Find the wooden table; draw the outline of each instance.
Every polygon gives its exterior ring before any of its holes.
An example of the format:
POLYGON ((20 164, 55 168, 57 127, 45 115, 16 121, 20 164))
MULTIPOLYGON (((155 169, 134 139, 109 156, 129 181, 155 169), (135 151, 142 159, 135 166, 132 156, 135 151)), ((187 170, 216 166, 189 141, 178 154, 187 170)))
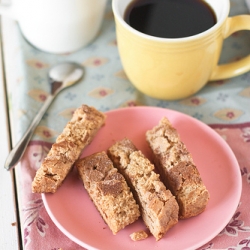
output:
POLYGON ((20 249, 20 241, 19 237, 20 233, 18 219, 18 204, 15 202, 17 201, 15 193, 15 175, 14 171, 7 172, 4 168, 4 163, 7 156, 11 147, 11 136, 9 126, 9 120, 7 111, 8 107, 6 95, 7 91, 6 90, 5 65, 4 67, 5 62, 3 52, 3 45, 2 40, 3 36, 2 31, 2 25, 3 21, 1 19, 0 28, 0 45, 1 43, 0 52, 0 139, 0 193, 0 249, 11 250, 20 249))

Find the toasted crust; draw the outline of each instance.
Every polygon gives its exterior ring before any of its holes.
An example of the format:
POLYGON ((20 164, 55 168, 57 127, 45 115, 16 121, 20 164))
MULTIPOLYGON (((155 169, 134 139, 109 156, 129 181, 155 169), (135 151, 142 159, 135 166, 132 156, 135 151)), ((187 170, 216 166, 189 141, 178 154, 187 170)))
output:
POLYGON ((71 169, 74 163, 79 157, 84 147, 88 145, 92 140, 96 133, 105 122, 105 115, 94 108, 83 105, 75 111, 72 118, 68 123, 56 140, 51 149, 38 170, 34 179, 32 183, 32 192, 37 193, 45 193, 49 192, 54 193, 62 183, 65 178, 71 169))
POLYGON ((178 222, 178 205, 174 197, 168 189, 167 191, 164 185, 160 180, 159 177, 154 171, 154 167, 144 155, 139 151, 136 148, 130 140, 125 139, 116 143, 108 149, 108 154, 114 163, 115 165, 124 176, 132 190, 133 191, 141 210, 142 217, 146 225, 157 240, 161 239, 166 232, 174 225, 178 222))
POLYGON ((172 192, 175 195, 180 208, 179 214, 179 218, 183 219, 198 215, 205 210, 206 205, 209 199, 209 193, 205 186, 189 152, 184 144, 181 140, 175 128, 170 123, 168 119, 164 117, 159 123, 160 124, 156 126, 151 130, 147 131, 146 135, 146 139, 153 152, 156 165, 165 184, 172 192))
POLYGON ((126 226, 134 222, 140 216, 139 207, 136 202, 124 178, 117 170, 113 165, 112 161, 110 160, 105 152, 100 152, 81 159, 76 162, 76 166, 78 170, 79 175, 83 182, 84 186, 93 202, 100 213, 104 220, 108 225, 114 235, 115 234, 126 226))

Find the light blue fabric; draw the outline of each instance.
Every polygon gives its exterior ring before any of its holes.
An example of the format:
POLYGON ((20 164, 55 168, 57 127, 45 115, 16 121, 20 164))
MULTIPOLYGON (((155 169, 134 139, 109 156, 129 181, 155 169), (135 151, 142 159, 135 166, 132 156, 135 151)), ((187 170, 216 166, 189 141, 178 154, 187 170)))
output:
MULTIPOLYGON (((240 93, 244 90, 250 92, 250 72, 240 76, 227 80, 222 84, 222 82, 210 83, 194 96, 185 100, 175 101, 164 101, 158 100, 148 97, 137 91, 127 79, 118 74, 122 69, 117 47, 115 43, 116 37, 114 20, 112 19, 111 1, 108 1, 107 11, 100 34, 90 45, 74 53, 66 55, 55 55, 46 53, 38 50, 29 44, 23 37, 18 29, 20 44, 22 52, 17 60, 19 65, 14 74, 21 74, 25 77, 15 88, 11 94, 12 109, 14 118, 17 122, 16 133, 17 138, 21 137, 34 116, 42 104, 29 94, 32 89, 50 92, 49 85, 47 81, 47 72, 49 67, 61 61, 75 61, 84 64, 86 68, 86 73, 84 79, 76 85, 60 93, 58 97, 47 112, 40 125, 45 126, 60 132, 67 122, 67 118, 58 114, 69 108, 78 108, 82 103, 94 106, 101 111, 105 111, 131 105, 145 105, 162 107, 179 111, 194 117, 208 124, 227 123, 242 123, 250 121, 250 94, 244 96, 240 93), (95 64, 90 62, 93 57, 101 61, 100 66, 95 66, 95 64), (105 89, 104 94, 97 96, 92 93, 100 89, 105 89), (223 113, 224 109, 230 116, 226 117, 215 115, 219 112, 223 113), (19 110, 23 110, 23 115, 18 115, 19 110)), ((226 62, 245 55, 250 54, 250 32, 244 31, 238 33, 225 40, 222 56, 220 62, 226 62)), ((244 1, 240 0, 231 0, 231 15, 246 14, 248 11, 244 1)), ((36 139, 40 139, 38 135, 35 135, 36 139)), ((56 39, 55 36, 50 39, 56 39)), ((52 141, 55 139, 47 139, 52 141)))

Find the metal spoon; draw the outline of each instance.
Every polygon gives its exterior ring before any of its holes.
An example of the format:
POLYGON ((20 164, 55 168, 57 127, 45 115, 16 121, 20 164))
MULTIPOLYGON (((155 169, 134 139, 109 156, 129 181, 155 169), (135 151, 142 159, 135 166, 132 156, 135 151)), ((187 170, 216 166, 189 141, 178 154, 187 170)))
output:
POLYGON ((77 63, 69 62, 64 62, 66 63, 61 63, 55 66, 50 69, 48 74, 51 87, 51 92, 50 94, 37 114, 31 124, 22 138, 12 150, 8 156, 5 163, 4 167, 9 170, 17 164, 22 157, 25 150, 37 126, 50 105, 53 101, 57 94, 62 90, 72 85, 81 79, 85 71, 83 67, 77 63))

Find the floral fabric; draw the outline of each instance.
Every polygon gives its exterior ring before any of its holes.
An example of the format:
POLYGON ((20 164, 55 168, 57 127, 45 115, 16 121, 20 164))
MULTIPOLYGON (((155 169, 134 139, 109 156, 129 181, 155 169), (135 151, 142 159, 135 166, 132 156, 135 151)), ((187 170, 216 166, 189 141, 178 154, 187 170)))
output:
MULTIPOLYGON (((36 171, 39 167, 43 158, 45 157, 51 147, 51 143, 47 143, 42 141, 32 141, 27 149, 19 167, 22 173, 22 181, 21 186, 24 191, 22 212, 23 216, 23 236, 25 249, 33 250, 36 245, 36 249, 44 249, 45 244, 47 249, 58 249, 71 250, 84 249, 67 238, 54 224, 46 211, 40 194, 33 194, 31 191, 31 183, 34 177, 36 171)), ((250 248, 250 205, 249 201, 250 187, 250 123, 231 126, 223 125, 211 125, 230 146, 238 160, 242 177, 242 193, 239 205, 234 215, 225 228, 221 231, 219 235, 198 250, 211 249, 246 250, 250 248)))
MULTIPOLYGON (((29 44, 22 36, 17 25, 13 25, 12 31, 6 30, 8 37, 5 43, 7 50, 6 63, 10 106, 12 123, 19 121, 13 128, 16 140, 20 138, 43 103, 46 99, 50 92, 50 85, 48 84, 47 73, 50 67, 59 62, 66 61, 75 61, 83 65, 86 70, 84 77, 79 83, 59 94, 43 118, 35 134, 34 139, 53 142, 58 134, 62 129, 72 113, 72 111, 84 103, 95 107, 102 111, 128 106, 145 105, 162 107, 179 111, 194 117, 208 124, 223 124, 248 122, 250 118, 249 110, 250 96, 250 72, 237 77, 220 81, 210 82, 198 93, 186 99, 174 101, 164 101, 151 98, 137 91, 127 78, 121 63, 116 42, 116 30, 111 8, 111 1, 108 1, 106 13, 102 28, 98 37, 88 46, 72 54, 56 55, 50 54, 40 51, 29 44)), ((241 31, 234 34, 225 40, 220 63, 235 61, 244 56, 250 54, 249 32, 241 31)), ((248 11, 244 1, 231 0, 231 10, 230 15, 246 14, 248 11)))

